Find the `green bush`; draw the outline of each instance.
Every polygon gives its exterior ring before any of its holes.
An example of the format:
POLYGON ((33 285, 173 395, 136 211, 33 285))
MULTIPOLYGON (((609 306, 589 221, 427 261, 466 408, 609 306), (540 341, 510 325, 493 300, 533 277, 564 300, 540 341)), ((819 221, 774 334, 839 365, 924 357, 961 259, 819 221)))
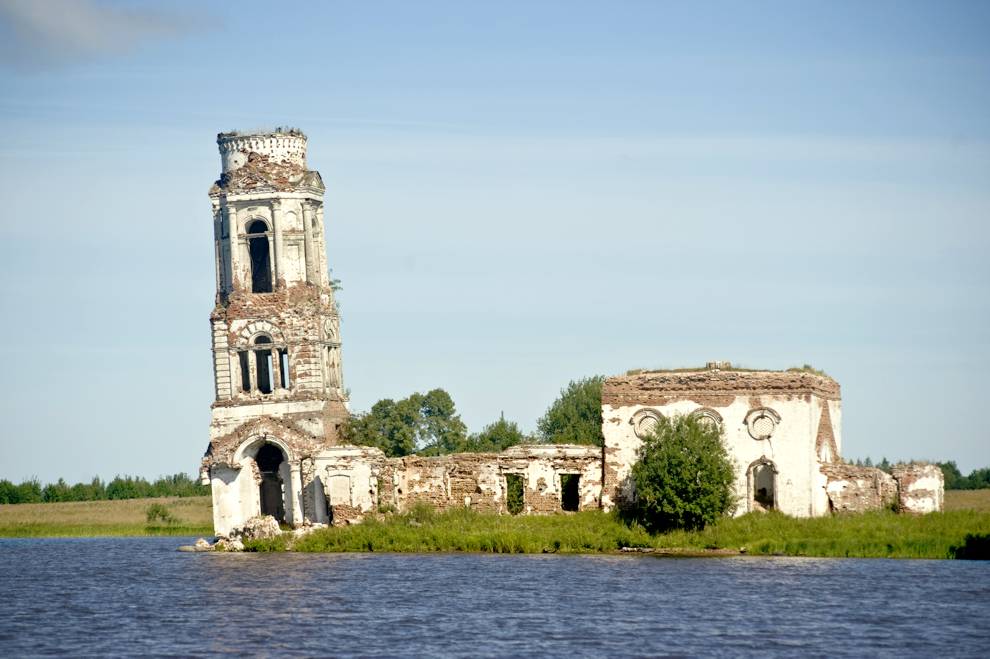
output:
POLYGON ((638 462, 632 468, 632 478, 635 486, 636 498, 628 512, 645 527, 653 532, 680 529, 697 530, 715 522, 734 508, 735 501, 732 488, 734 478, 732 464, 723 445, 720 429, 699 417, 690 415, 660 419, 652 435, 644 441, 638 462))
POLYGON ((149 525, 173 525, 177 524, 179 520, 174 516, 166 505, 159 503, 153 503, 146 508, 146 520, 149 525))

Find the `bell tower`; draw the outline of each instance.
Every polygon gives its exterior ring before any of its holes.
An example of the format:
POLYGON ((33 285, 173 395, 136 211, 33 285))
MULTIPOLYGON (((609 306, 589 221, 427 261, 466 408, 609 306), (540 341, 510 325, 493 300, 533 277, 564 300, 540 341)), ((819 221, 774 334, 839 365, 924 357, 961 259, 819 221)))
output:
MULTIPOLYGON (((210 316, 215 393, 210 433, 211 441, 203 464, 204 478, 211 479, 216 500, 219 474, 249 466, 260 485, 257 502, 263 515, 279 513, 287 523, 301 523, 306 462, 322 448, 336 444, 340 425, 348 416, 346 396, 342 380, 339 320, 326 257, 323 198, 325 187, 318 172, 306 168, 307 136, 295 129, 280 128, 271 132, 219 134, 217 138, 222 164, 221 176, 209 191, 213 213, 216 286, 215 306, 210 316)), ((249 499, 254 495, 240 486, 238 496, 249 499)), ((254 504, 246 500, 241 503, 246 510, 254 504)), ((231 495, 229 484, 222 489, 231 495)))

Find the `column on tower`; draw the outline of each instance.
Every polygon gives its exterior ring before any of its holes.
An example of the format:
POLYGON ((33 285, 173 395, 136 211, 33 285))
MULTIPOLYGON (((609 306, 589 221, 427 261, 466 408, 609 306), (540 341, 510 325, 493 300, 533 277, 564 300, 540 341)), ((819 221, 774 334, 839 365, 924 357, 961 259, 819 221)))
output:
POLYGON ((316 283, 316 277, 314 273, 314 257, 315 251, 312 227, 313 221, 313 211, 311 205, 303 201, 304 246, 306 279, 306 283, 316 283))
POLYGON ((241 288, 240 283, 242 280, 240 269, 241 265, 240 242, 240 236, 237 227, 237 211, 228 202, 226 206, 228 241, 231 265, 231 288, 241 288))
POLYGON ((222 228, 222 213, 218 205, 214 210, 215 255, 215 271, 216 289, 218 294, 222 294, 224 290, 223 253, 222 228))
POLYGON ((282 220, 283 216, 282 209, 282 200, 279 198, 274 198, 272 204, 272 226, 274 255, 273 282, 272 291, 278 288, 277 283, 280 277, 284 277, 283 265, 282 220))
POLYGON ((318 265, 318 282, 323 286, 329 286, 329 277, 326 253, 326 246, 323 238, 325 233, 324 216, 324 209, 321 203, 316 210, 316 225, 319 227, 318 240, 316 240, 316 247, 318 251, 316 258, 318 265))

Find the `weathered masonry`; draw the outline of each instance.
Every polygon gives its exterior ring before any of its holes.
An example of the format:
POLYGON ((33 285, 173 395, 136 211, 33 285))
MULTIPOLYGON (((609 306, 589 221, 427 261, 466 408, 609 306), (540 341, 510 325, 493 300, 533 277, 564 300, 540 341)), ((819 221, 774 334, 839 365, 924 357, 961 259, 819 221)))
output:
POLYGON ((892 476, 874 468, 855 467, 841 463, 841 403, 839 383, 826 376, 804 370, 764 371, 734 369, 723 363, 711 362, 706 369, 636 372, 607 379, 603 385, 604 485, 601 500, 605 510, 632 500, 636 495, 629 475, 643 441, 662 416, 694 415, 721 428, 726 449, 735 466, 736 514, 775 509, 796 517, 817 516, 839 511, 858 511, 894 506, 905 512, 929 512, 942 509, 942 474, 936 465, 912 465, 895 468, 892 476))
POLYGON ((215 388, 209 446, 202 461, 201 478, 212 486, 215 533, 225 536, 254 517, 269 515, 288 525, 351 523, 382 509, 404 510, 422 501, 440 508, 464 506, 495 513, 533 514, 615 507, 635 497, 628 478, 643 439, 663 414, 695 414, 720 427, 735 465, 739 512, 774 509, 799 517, 897 504, 903 510, 922 512, 942 509, 942 473, 933 465, 911 465, 888 474, 841 464, 841 408, 838 384, 829 378, 806 372, 741 371, 712 365, 707 370, 647 372, 607 379, 602 393, 604 448, 572 445, 516 446, 500 453, 388 458, 378 449, 342 444, 339 431, 349 414, 342 376, 340 324, 328 270, 322 179, 306 165, 307 138, 295 129, 252 134, 224 133, 217 137, 222 163, 221 177, 211 188, 216 274, 216 301, 210 317, 215 388))
POLYGON ((500 454, 468 454, 429 458, 388 459, 375 448, 341 445, 337 431, 349 415, 342 376, 340 326, 327 264, 323 199, 324 185, 318 172, 306 168, 307 137, 294 129, 254 134, 224 133, 217 136, 223 173, 210 190, 213 214, 216 274, 216 301, 211 320, 215 388, 209 446, 202 462, 201 477, 212 486, 215 532, 225 534, 257 515, 270 515, 287 525, 352 522, 381 507, 400 509, 424 500, 439 507, 466 506, 497 512, 542 512, 598 508, 601 488, 601 451, 593 446, 518 446, 500 454))

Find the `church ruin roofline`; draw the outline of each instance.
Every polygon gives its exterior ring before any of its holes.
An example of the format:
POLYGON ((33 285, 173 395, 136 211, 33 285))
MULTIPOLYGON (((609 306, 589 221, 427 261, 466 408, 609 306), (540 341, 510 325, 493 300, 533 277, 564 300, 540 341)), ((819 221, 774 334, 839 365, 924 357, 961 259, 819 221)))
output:
POLYGON ((830 400, 839 400, 841 396, 840 386, 834 379, 812 369, 800 368, 784 370, 761 370, 736 368, 724 363, 712 362, 705 368, 695 368, 659 370, 632 370, 623 375, 607 378, 603 385, 603 403, 616 407, 629 404, 639 404, 645 397, 656 397, 674 400, 715 394, 743 396, 750 395, 779 395, 784 396, 813 395, 830 400))
POLYGON ((271 129, 263 128, 252 130, 234 130, 217 133, 217 141, 219 142, 224 139, 234 138, 255 137, 280 136, 285 136, 300 137, 304 139, 308 139, 301 129, 293 127, 283 127, 279 126, 271 129))

